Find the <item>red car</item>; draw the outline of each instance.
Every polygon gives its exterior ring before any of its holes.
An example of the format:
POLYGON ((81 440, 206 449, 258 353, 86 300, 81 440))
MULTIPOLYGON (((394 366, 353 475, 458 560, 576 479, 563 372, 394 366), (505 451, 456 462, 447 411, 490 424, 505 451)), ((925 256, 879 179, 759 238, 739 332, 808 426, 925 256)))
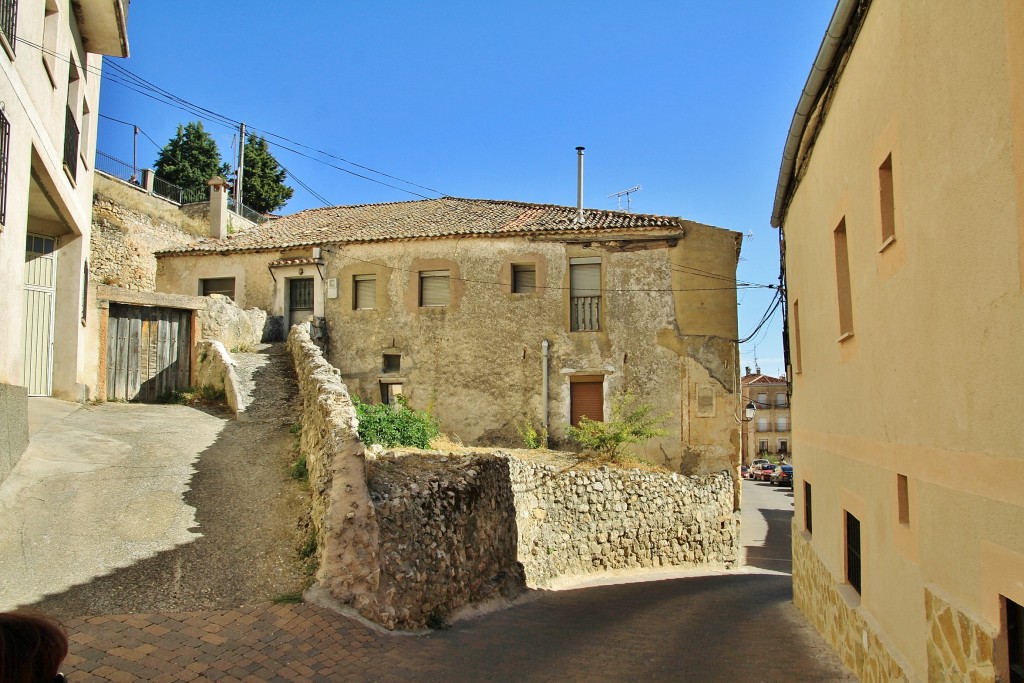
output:
POLYGON ((751 469, 751 479, 762 481, 769 481, 771 474, 774 470, 774 466, 770 463, 756 463, 751 469))

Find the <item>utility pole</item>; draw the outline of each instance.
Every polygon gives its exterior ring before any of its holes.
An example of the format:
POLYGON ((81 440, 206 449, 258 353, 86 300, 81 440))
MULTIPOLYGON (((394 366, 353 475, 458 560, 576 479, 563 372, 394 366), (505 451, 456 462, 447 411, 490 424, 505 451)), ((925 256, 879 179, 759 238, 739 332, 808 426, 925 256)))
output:
POLYGON ((138 175, 137 154, 137 143, 139 128, 136 124, 133 128, 134 129, 133 148, 133 173, 131 177, 131 182, 137 182, 138 175))
POLYGON ((240 124, 240 130, 238 156, 238 161, 236 173, 236 184, 235 193, 236 211, 240 211, 242 204, 242 187, 244 163, 245 125, 244 122, 240 124))

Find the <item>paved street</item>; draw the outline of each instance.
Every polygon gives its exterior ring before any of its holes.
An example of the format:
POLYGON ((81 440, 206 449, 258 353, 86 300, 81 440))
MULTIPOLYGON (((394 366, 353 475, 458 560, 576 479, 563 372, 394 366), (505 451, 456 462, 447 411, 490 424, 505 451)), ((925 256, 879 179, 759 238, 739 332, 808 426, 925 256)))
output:
MULTIPOLYGON (((109 594, 131 590, 133 584, 117 580, 154 561, 141 554, 133 566, 100 578, 90 569, 73 589, 38 604, 62 617, 73 642, 64 670, 72 681, 460 681, 853 681, 792 603, 788 558, 792 491, 744 481, 743 546, 749 567, 734 571, 670 572, 595 578, 576 590, 536 591, 506 609, 457 622, 450 629, 415 635, 386 633, 319 604, 255 604, 197 611, 141 608, 138 614, 112 613, 102 605, 146 605, 146 597, 111 602, 109 594), (78 606, 89 606, 88 612, 72 611, 78 606)), ((3 572, 9 601, 20 602, 63 589, 79 575, 69 566, 65 579, 34 571, 31 579, 6 580, 18 573, 3 572)), ((67 461, 68 473, 60 474, 60 457, 43 463, 31 461, 19 469, 18 491, 35 490, 45 498, 47 488, 31 481, 33 469, 39 466, 54 483, 83 467, 78 459, 67 461)), ((103 406, 87 421, 94 439, 125 438, 124 423, 115 413, 137 406, 103 406)), ((112 466, 77 496, 102 496, 102 481, 113 491, 137 486, 138 468, 112 466)), ((5 525, 25 529, 25 516, 41 512, 8 490, 5 525)), ((63 540, 55 536, 34 551, 37 559, 63 540)), ((52 418, 80 431, 83 425, 59 412, 52 418)), ((198 505, 199 533, 203 533, 204 499, 191 497, 198 505)), ((122 534, 115 542, 131 553, 131 537, 122 534)), ((198 548, 202 541, 185 538, 179 549, 198 548)), ((195 465, 202 476, 204 452, 195 465)), ((85 498, 75 508, 90 509, 85 498)))

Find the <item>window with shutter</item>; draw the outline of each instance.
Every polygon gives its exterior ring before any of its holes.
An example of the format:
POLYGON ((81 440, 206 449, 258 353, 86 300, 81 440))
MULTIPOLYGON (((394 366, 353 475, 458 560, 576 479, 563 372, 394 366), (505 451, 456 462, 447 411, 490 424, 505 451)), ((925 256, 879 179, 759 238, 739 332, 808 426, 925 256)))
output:
POLYGON ((353 275, 353 308, 356 310, 368 310, 376 308, 376 275, 373 274, 353 275))
POLYGON ((591 258, 570 258, 570 331, 596 331, 600 329, 601 281, 601 264, 599 256, 591 258))
POLYGON ((448 306, 450 301, 450 271, 446 270, 420 271, 420 307, 441 307, 448 306))
POLYGON ((776 431, 780 432, 784 432, 789 430, 789 421, 787 417, 783 416, 778 416, 776 419, 776 431))
POLYGON ((594 421, 603 421, 603 376, 583 377, 570 383, 570 413, 572 426, 578 426, 581 418, 585 416, 594 421))
POLYGON ((235 278, 231 277, 227 278, 210 278, 200 279, 200 290, 201 296, 208 296, 212 294, 218 294, 226 296, 234 300, 235 296, 235 278))
POLYGON ((512 264, 512 293, 532 293, 536 291, 536 266, 532 264, 512 264))

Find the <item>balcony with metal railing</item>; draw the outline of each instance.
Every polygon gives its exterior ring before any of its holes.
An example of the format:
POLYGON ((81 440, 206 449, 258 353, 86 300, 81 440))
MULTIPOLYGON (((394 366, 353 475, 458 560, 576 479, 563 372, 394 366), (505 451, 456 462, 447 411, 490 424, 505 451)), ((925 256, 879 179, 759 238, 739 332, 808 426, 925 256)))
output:
POLYGON ((77 171, 79 152, 79 144, 80 134, 78 125, 73 110, 68 106, 66 112, 66 120, 64 150, 64 164, 70 177, 74 180, 77 176, 77 171))
POLYGON ((600 327, 600 310, 601 296, 587 296, 583 297, 570 297, 570 331, 598 331, 600 327))

